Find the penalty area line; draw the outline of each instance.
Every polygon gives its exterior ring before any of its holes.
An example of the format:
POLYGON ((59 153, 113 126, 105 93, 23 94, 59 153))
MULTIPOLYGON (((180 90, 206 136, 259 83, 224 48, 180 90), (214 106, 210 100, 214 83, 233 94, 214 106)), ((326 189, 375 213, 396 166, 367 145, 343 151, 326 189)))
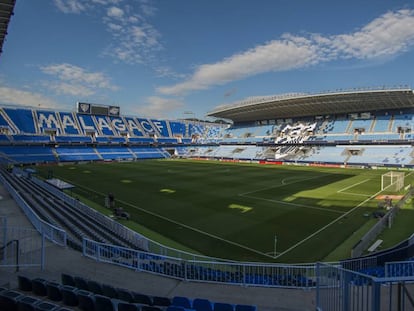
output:
POLYGON ((293 184, 304 181, 320 178, 326 176, 330 175, 328 174, 322 174, 320 175, 315 176, 308 178, 298 179, 292 182, 286 182, 286 183, 283 181, 290 178, 286 178, 281 181, 281 184, 273 186, 260 189, 238 194, 240 196, 246 196, 246 195, 254 193, 272 189, 278 188, 293 184))
MULTIPOLYGON (((341 189, 337 191, 337 193, 352 194, 354 193, 347 192, 343 192, 349 189, 364 183, 371 180, 372 179, 366 179, 362 181, 351 185, 341 189)), ((357 194, 354 195, 361 195, 369 197, 369 195, 357 194)))
POLYGON ((343 194, 356 196, 369 197, 372 195, 366 194, 361 194, 349 192, 341 192, 339 193, 343 194))
POLYGON ((304 239, 300 241, 284 251, 279 255, 276 256, 275 259, 290 252, 291 251, 312 238, 329 227, 348 215, 363 205, 370 200, 374 198, 382 192, 382 190, 379 191, 363 201, 344 214, 340 216, 336 219, 321 228, 315 232, 304 239))
POLYGON ((326 208, 318 207, 302 204, 287 202, 278 200, 270 199, 263 198, 259 197, 244 195, 243 197, 254 199, 271 202, 278 203, 283 204, 281 205, 286 205, 303 208, 309 209, 318 210, 336 213, 340 214, 344 214, 345 212, 340 211, 326 208))

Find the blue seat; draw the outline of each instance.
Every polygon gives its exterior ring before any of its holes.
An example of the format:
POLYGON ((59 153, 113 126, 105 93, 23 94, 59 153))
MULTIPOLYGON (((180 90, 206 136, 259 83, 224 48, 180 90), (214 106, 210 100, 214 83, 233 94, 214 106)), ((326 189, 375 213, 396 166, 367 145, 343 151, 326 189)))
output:
POLYGON ((152 296, 152 305, 155 306, 161 306, 166 307, 170 306, 172 302, 170 298, 166 297, 158 296, 152 296))
POLYGON ((106 284, 102 284, 102 295, 104 295, 111 298, 117 298, 117 291, 112 285, 106 284))
POLYGON ((150 296, 143 294, 133 292, 133 298, 135 303, 143 304, 144 305, 151 306, 152 304, 152 298, 150 296))
POLYGON ((67 285, 63 285, 61 288, 62 297, 62 301, 64 305, 71 306, 77 306, 79 302, 78 301, 77 293, 76 293, 78 289, 72 286, 67 285))
POLYGON ((32 283, 31 279, 25 276, 19 275, 18 276, 18 286, 19 290, 24 291, 32 291, 32 283))
POLYGON ((0 292, 0 310, 8 310, 12 311, 17 310, 17 302, 20 296, 25 296, 20 293, 16 291, 10 290, 7 290, 0 292))
POLYGON ((54 301, 60 301, 62 300, 61 285, 55 282, 46 282, 47 297, 51 300, 54 301))
POLYGON ((192 308, 196 310, 197 311, 213 311, 213 305, 210 301, 206 299, 196 298, 193 302, 192 308))
POLYGON ((95 298, 93 294, 93 293, 83 290, 79 290, 77 291, 78 305, 79 309, 83 310, 84 311, 100 311, 96 309, 95 308, 95 298))
POLYGON ((58 308, 59 310, 59 305, 54 304, 49 302, 44 301, 40 301, 34 304, 34 310, 37 311, 56 311, 58 308))
POLYGON ((112 300, 112 299, 106 296, 100 295, 95 295, 95 309, 98 311, 115 311, 117 310, 117 306, 115 309, 115 304, 112 300))
MULTIPOLYGON (((75 276, 74 279, 75 287, 82 290, 89 291, 88 282, 87 280, 82 277, 78 276, 75 276)), ((64 284, 67 285, 71 285, 69 284, 64 284)))
POLYGON ((182 311, 191 310, 180 306, 174 306, 170 305, 172 306, 168 306, 166 310, 167 311, 182 311))
POLYGON ((141 306, 141 311, 163 311, 163 309, 158 307, 152 306, 147 306, 143 305, 145 306, 141 306))
POLYGON ((40 300, 34 297, 26 296, 22 296, 18 298, 17 303, 17 310, 20 311, 34 311, 35 309, 35 304, 40 301, 40 300))
POLYGON ((62 273, 61 276, 61 281, 62 285, 67 285, 71 286, 76 287, 75 281, 73 276, 72 276, 68 274, 62 273))
POLYGON ((218 303, 214 303, 214 311, 234 311, 234 305, 227 303, 222 303, 216 302, 218 303))
POLYGON ((122 300, 129 303, 133 303, 134 301, 134 297, 131 291, 125 289, 119 288, 117 290, 117 295, 118 299, 122 300))
POLYGON ((192 302, 189 298, 181 296, 175 296, 172 300, 172 304, 173 306, 177 306, 189 309, 193 308, 192 307, 192 302))
POLYGON ((47 283, 47 281, 41 278, 36 278, 32 280, 32 291, 35 295, 40 296, 47 296, 46 281, 47 283))
POLYGON ((237 304, 235 307, 235 311, 257 311, 257 307, 253 305, 241 305, 237 304))
POLYGON ((92 280, 88 280, 87 282, 88 286, 88 290, 96 294, 103 295, 103 290, 102 286, 99 282, 92 280))
POLYGON ((118 305, 118 311, 140 311, 140 307, 136 304, 125 302, 119 302, 118 305))

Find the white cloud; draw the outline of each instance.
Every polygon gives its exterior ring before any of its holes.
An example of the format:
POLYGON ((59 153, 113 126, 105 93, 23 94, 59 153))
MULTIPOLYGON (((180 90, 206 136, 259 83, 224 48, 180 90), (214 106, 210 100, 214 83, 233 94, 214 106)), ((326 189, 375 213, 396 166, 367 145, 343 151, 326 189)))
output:
POLYGON ((154 52, 161 50, 162 46, 159 40, 161 36, 157 30, 150 24, 135 16, 123 18, 122 23, 114 23, 115 19, 113 18, 105 20, 106 24, 114 39, 112 44, 106 49, 105 54, 126 63, 133 64, 147 62, 154 57, 154 52))
POLYGON ((124 11, 121 9, 117 7, 111 7, 107 9, 107 13, 108 17, 114 18, 117 19, 122 19, 124 15, 124 11))
POLYGON ((60 109, 63 107, 57 103, 53 100, 44 96, 44 95, 37 93, 18 89, 7 87, 0 87, 0 102, 4 104, 10 104, 22 106, 43 107, 60 109))
POLYGON ((313 64, 318 62, 319 55, 317 50, 310 40, 299 40, 300 38, 291 37, 286 40, 277 40, 261 45, 242 53, 234 55, 220 62, 212 64, 205 64, 198 67, 190 79, 184 82, 168 87, 161 87, 157 90, 163 94, 174 95, 184 93, 193 90, 199 90, 206 89, 214 85, 221 85, 236 80, 261 73, 272 71, 280 71, 303 67, 313 64))
POLYGON ((159 32, 149 23, 148 18, 154 16, 157 10, 150 1, 142 0, 127 3, 122 0, 91 0, 87 1, 79 0, 53 0, 57 8, 64 13, 86 13, 90 11, 99 12, 103 14, 103 22, 112 37, 112 42, 103 52, 104 56, 109 56, 119 61, 130 64, 147 63, 154 58, 154 52, 158 51, 162 49, 162 45, 159 40, 161 36, 159 32))
POLYGON ((374 20, 359 31, 349 34, 340 35, 330 38, 334 50, 336 50, 345 57, 350 58, 354 57, 360 59, 367 59, 385 56, 391 56, 405 51, 414 44, 414 10, 401 10, 396 12, 389 12, 374 20))
POLYGON ((100 72, 89 72, 80 67, 65 63, 63 64, 57 64, 40 67, 43 73, 53 76, 55 79, 52 81, 48 81, 43 84, 45 87, 59 95, 68 95, 82 97, 91 96, 103 90, 107 90, 114 91, 118 90, 118 87, 112 84, 109 78, 104 74, 100 72))
POLYGON ((186 75, 178 73, 172 70, 172 68, 167 66, 157 66, 159 67, 155 67, 154 70, 157 76, 160 77, 168 77, 176 79, 179 78, 181 79, 186 77, 184 76, 186 75))
POLYGON ((141 4, 141 9, 144 15, 148 16, 152 16, 155 15, 156 11, 157 11, 155 7, 148 4, 148 3, 145 3, 141 4))
POLYGON ((93 2, 91 3, 96 3, 102 5, 109 5, 113 4, 111 5, 117 4, 123 1, 124 0, 90 0, 93 2))
POLYGON ((167 117, 170 112, 183 107, 184 105, 182 101, 178 99, 165 98, 156 96, 152 96, 147 98, 145 107, 137 107, 136 112, 140 115, 146 116, 148 117, 163 118, 167 117))
POLYGON ((81 12, 86 10, 87 8, 84 1, 80 0, 53 0, 56 6, 61 12, 66 13, 77 13, 75 14, 81 13, 81 12))
POLYGON ((61 12, 69 14, 72 13, 78 14, 85 11, 90 10, 95 8, 94 5, 108 6, 109 5, 115 5, 123 1, 124 0, 91 0, 87 1, 83 0, 53 0, 53 1, 55 5, 61 12))
POLYGON ((235 54, 216 63, 199 65, 188 79, 175 85, 158 87, 157 91, 166 95, 173 95, 184 94, 191 91, 207 89, 216 85, 222 85, 230 82, 266 72, 275 72, 303 68, 323 62, 339 59, 372 59, 380 57, 392 56, 405 51, 414 44, 414 10, 401 10, 396 12, 389 12, 381 16, 354 33, 325 37, 319 34, 311 34, 307 37, 288 34, 283 35, 279 40, 274 40, 240 53, 235 54))
POLYGON ((114 91, 118 89, 118 87, 112 84, 109 78, 104 74, 100 72, 89 72, 84 69, 80 67, 65 63, 61 64, 57 64, 46 66, 41 67, 41 69, 44 73, 55 76, 60 80, 66 83, 69 83, 73 85, 84 85, 85 87, 89 87, 99 89, 106 89, 114 91))
POLYGON ((118 32, 122 30, 122 26, 118 24, 112 23, 108 23, 108 26, 109 30, 116 32, 118 32))
POLYGON ((96 91, 90 88, 83 85, 70 83, 60 82, 54 82, 50 83, 50 82, 46 84, 47 88, 54 91, 56 94, 61 95, 67 95, 79 97, 85 97, 93 95, 97 92, 96 91))

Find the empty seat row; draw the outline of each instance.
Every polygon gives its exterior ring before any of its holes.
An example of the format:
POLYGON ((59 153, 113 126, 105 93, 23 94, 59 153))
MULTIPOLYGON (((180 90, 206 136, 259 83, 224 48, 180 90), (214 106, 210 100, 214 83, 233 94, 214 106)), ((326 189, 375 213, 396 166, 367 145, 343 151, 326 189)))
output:
MULTIPOLYGON (((186 310, 191 309, 198 311, 256 311, 257 307, 253 305, 247 305, 237 304, 218 302, 212 302, 207 299, 195 298, 194 300, 187 297, 179 296, 175 296, 172 300, 172 307, 177 308, 182 308, 186 310)), ((183 311, 178 309, 174 310, 167 310, 168 311, 183 311)))
MULTIPOLYGON (((130 310, 135 311, 163 311, 163 309, 152 306, 144 305, 136 302, 132 303, 124 300, 107 296, 102 294, 98 294, 91 291, 78 288, 74 286, 60 284, 55 282, 51 282, 40 278, 31 279, 21 275, 18 275, 18 284, 19 290, 28 292, 29 291, 38 297, 42 297, 51 301, 56 302, 56 304, 51 303, 50 309, 38 309, 41 310, 72 310, 70 309, 61 309, 58 304, 60 303, 68 307, 77 308, 84 311, 126 311, 130 310)), ((34 310, 32 309, 23 309, 26 310, 34 310)), ((39 300, 37 297, 33 299, 39 300)), ((20 311, 20 309, 12 309, 20 311)), ((77 281, 81 278, 76 278, 77 281)))
POLYGON ((73 276, 66 274, 62 274, 62 284, 72 285, 87 291, 93 292, 97 295, 103 295, 109 298, 122 300, 119 302, 115 302, 118 306, 118 310, 126 310, 157 311, 186 311, 190 310, 203 311, 256 311, 258 307, 251 305, 246 305, 217 302, 212 302, 206 299, 199 298, 191 299, 187 297, 180 296, 176 296, 171 299, 167 297, 157 296, 151 296, 120 288, 114 288, 113 286, 106 284, 101 284, 98 282, 91 280, 87 280, 78 276, 73 276), (134 306, 129 305, 134 303, 134 306), (136 306, 140 309, 135 309, 136 306))
POLYGON ((55 311, 68 311, 73 310, 53 303, 40 298, 26 295, 18 291, 6 289, 7 288, 0 288, 0 310, 9 311, 44 311, 48 310, 55 311))
POLYGON ((93 280, 89 280, 79 276, 74 276, 67 274, 62 273, 61 277, 62 284, 67 286, 71 286, 81 290, 88 291, 98 295, 108 296, 107 297, 121 300, 130 303, 134 303, 139 304, 144 306, 165 307, 170 306, 172 302, 170 298, 159 296, 152 296, 139 293, 126 289, 121 288, 117 288, 111 285, 107 284, 102 284, 98 282, 93 280))
POLYGON ((191 310, 200 311, 257 311, 256 306, 216 302, 212 302, 206 299, 198 298, 192 299, 182 296, 176 296, 172 298, 157 296, 151 296, 121 288, 117 288, 108 284, 102 284, 94 280, 89 280, 79 276, 74 276, 63 273, 61 276, 61 284, 38 278, 31 279, 21 275, 18 276, 18 285, 20 290, 26 292, 31 291, 34 295, 46 297, 53 302, 62 302, 65 306, 76 307, 84 311, 104 310, 113 311, 187 311, 191 310))

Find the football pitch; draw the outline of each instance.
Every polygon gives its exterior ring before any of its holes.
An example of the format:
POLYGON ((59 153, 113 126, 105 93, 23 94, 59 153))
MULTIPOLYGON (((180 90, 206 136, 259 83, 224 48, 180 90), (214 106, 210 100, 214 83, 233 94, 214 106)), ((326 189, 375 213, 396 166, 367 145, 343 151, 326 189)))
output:
MULTIPOLYGON (((387 170, 323 168, 317 167, 240 164, 211 161, 169 160, 148 160, 139 162, 103 163, 36 167, 42 176, 49 174, 75 185, 71 193, 103 207, 105 195, 114 193, 117 207, 122 207, 130 213, 132 221, 195 252, 214 257, 247 261, 273 261, 289 263, 313 262, 322 260, 367 223, 372 220, 372 213, 378 209, 378 195, 383 194, 380 190, 381 176, 387 170)), ((407 172, 406 184, 411 182, 412 176, 407 172)))

